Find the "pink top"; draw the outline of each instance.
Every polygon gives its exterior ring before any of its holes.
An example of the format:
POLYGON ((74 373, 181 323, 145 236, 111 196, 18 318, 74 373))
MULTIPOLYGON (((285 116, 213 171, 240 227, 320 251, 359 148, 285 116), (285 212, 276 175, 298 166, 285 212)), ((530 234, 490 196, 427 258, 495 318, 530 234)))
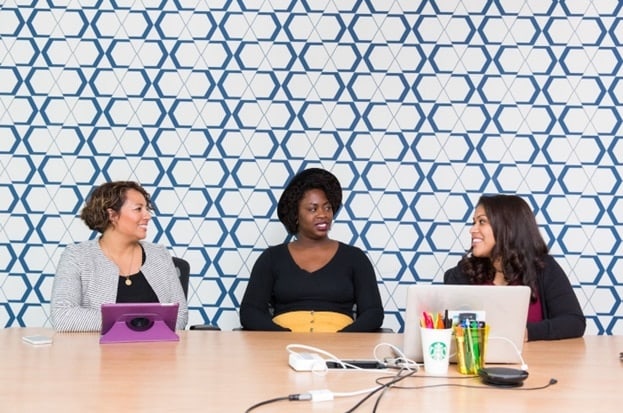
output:
POLYGON ((540 298, 537 294, 537 298, 536 301, 530 303, 529 307, 528 312, 527 322, 530 323, 541 321, 543 320, 543 314, 540 299, 540 298))
MULTIPOLYGON (((531 323, 541 321, 543 320, 543 315, 540 297, 537 293, 537 297, 534 302, 530 302, 528 310, 527 323, 531 323)), ((489 285, 494 285, 494 283, 490 281, 489 285)))

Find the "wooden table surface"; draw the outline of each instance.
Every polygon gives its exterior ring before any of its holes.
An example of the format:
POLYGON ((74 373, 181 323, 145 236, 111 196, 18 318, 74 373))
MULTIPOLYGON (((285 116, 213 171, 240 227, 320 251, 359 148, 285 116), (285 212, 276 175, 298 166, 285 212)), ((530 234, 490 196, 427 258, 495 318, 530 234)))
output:
MULTIPOLYGON (((287 344, 300 344, 317 347, 343 359, 372 358, 374 347, 382 342, 402 347, 402 334, 348 333, 323 334, 226 331, 180 331, 180 342, 99 344, 99 335, 94 333, 55 333, 50 330, 34 328, 8 328, 0 331, 0 412, 244 412, 253 405, 264 400, 323 389, 346 394, 375 387, 375 378, 396 374, 395 370, 374 372, 331 370, 324 375, 311 372, 296 372, 288 366, 287 344), (33 346, 22 341, 22 336, 34 334, 53 335, 53 345, 33 346)), ((615 412, 623 405, 623 364, 618 357, 623 348, 623 336, 588 336, 579 339, 526 343, 523 355, 531 373, 523 386, 515 389, 503 389, 485 386, 478 379, 459 375, 454 365, 450 366, 449 377, 437 378, 427 377, 422 370, 383 394, 377 412, 531 412, 561 411, 615 412), (558 383, 542 390, 529 390, 547 384, 553 377, 558 383)), ((346 412, 362 399, 364 395, 346 396, 328 402, 282 401, 259 407, 253 412, 346 412)), ((372 412, 377 397, 373 397, 355 411, 372 412)), ((388 347, 381 347, 381 355, 389 355, 388 347)))

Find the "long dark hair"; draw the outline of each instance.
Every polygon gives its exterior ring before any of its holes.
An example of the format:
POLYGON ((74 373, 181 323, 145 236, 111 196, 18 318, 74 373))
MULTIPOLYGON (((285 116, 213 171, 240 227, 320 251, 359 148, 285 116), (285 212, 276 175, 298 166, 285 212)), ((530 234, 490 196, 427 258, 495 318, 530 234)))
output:
POLYGON ((531 288, 533 299, 537 296, 537 278, 544 265, 543 257, 550 252, 540 232, 534 215, 528 203, 518 196, 512 195, 491 195, 480 197, 477 206, 482 206, 492 228, 495 239, 495 244, 491 252, 491 258, 473 256, 471 248, 462 258, 459 265, 472 284, 488 284, 492 282, 495 276, 494 262, 499 259, 507 282, 511 285, 526 285, 531 288))

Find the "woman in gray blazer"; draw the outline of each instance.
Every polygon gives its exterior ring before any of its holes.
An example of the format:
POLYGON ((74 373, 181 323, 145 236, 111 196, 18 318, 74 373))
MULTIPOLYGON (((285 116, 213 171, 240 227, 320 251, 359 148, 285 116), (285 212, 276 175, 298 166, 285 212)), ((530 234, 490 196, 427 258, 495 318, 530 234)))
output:
POLYGON ((51 306, 51 321, 56 331, 99 331, 101 327, 101 307, 102 303, 127 302, 146 302, 179 303, 179 308, 176 329, 184 329, 188 319, 187 302, 170 254, 164 246, 144 241, 153 210, 149 194, 138 183, 130 181, 117 181, 104 184, 94 189, 81 212, 81 218, 89 228, 101 234, 98 238, 67 246, 60 258, 53 284, 51 306))

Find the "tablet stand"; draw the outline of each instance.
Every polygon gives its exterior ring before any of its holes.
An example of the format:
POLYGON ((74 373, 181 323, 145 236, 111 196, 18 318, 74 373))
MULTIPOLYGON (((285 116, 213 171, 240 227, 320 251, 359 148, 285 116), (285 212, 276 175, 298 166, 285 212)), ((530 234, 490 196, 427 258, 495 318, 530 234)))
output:
POLYGON ((100 343, 104 344, 109 343, 132 342, 176 341, 179 341, 179 337, 162 319, 153 319, 151 325, 147 328, 136 329, 130 325, 130 321, 120 320, 116 321, 112 327, 100 337, 100 343))

